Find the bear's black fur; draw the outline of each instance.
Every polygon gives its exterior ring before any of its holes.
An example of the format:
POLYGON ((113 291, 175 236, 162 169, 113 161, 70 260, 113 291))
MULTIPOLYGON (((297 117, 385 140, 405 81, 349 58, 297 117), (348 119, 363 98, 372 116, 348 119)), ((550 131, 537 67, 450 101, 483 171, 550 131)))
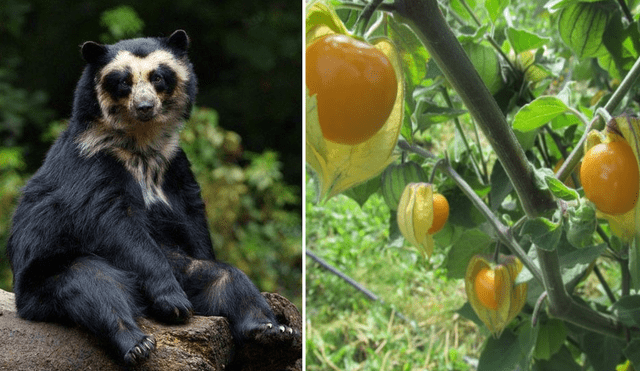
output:
MULTIPOLYGON (((87 42, 82 47, 83 57, 88 62, 76 89, 72 116, 68 127, 50 149, 43 164, 23 190, 23 196, 15 213, 7 250, 14 274, 14 287, 19 315, 25 319, 79 324, 110 343, 126 363, 136 363, 148 357, 155 346, 155 339, 144 334, 135 322, 136 317, 147 315, 169 323, 182 323, 194 313, 201 315, 220 315, 228 318, 235 340, 239 343, 264 340, 288 343, 301 334, 279 324, 262 295, 243 272, 215 259, 199 188, 184 152, 168 137, 179 130, 179 125, 169 126, 172 132, 152 131, 139 136, 117 126, 128 108, 127 93, 131 83, 104 88, 109 96, 103 97, 96 93, 98 84, 111 84, 125 68, 103 77, 102 72, 122 50, 142 59, 157 50, 168 51, 188 72, 188 81, 171 81, 171 72, 163 62, 165 81, 154 77, 152 83, 165 83, 164 89, 154 85, 162 103, 159 113, 179 109, 175 117, 188 118, 196 91, 196 79, 186 53, 189 39, 184 31, 177 31, 168 38, 145 38, 122 41, 111 46, 87 42), (112 118, 106 118, 101 100, 119 103, 106 110, 112 118), (148 144, 137 143, 144 136, 155 135, 148 144), (132 169, 151 174, 149 178, 140 177, 132 169), (183 93, 182 103, 173 94, 183 93), (145 197, 145 186, 148 193, 159 197, 145 197), (144 182, 150 179, 157 190, 144 182)), ((155 124, 146 112, 139 121, 129 118, 125 125, 155 124)), ((140 111, 143 103, 138 103, 133 109, 140 111)))

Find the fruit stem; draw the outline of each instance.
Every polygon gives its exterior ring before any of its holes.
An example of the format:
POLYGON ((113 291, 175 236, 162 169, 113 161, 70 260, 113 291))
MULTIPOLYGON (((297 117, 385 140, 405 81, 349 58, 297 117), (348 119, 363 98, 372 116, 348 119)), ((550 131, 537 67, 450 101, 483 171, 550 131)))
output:
POLYGON ((606 115, 614 111, 628 92, 634 85, 637 79, 640 75, 640 57, 639 57, 623 80, 605 105, 603 109, 596 111, 596 114, 591 121, 585 128, 584 134, 564 163, 556 173, 556 178, 562 181, 564 181, 577 165, 583 155, 585 142, 589 132, 593 129, 600 130, 605 127, 606 115))
POLYGON ((393 13, 414 30, 440 69, 456 91, 494 149, 517 193, 525 213, 530 217, 536 217, 556 207, 550 192, 538 189, 535 182, 533 170, 504 115, 480 77, 457 39, 442 16, 437 0, 396 0, 394 5, 397 10, 393 13))
POLYGON ((500 243, 498 242, 496 242, 496 246, 494 252, 493 260, 495 264, 499 264, 500 248, 500 243))

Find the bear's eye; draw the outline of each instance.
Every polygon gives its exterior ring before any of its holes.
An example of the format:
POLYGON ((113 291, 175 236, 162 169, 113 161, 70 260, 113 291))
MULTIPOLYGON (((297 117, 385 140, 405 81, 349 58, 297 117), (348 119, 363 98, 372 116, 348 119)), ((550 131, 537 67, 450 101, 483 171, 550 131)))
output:
POLYGON ((131 86, 128 80, 129 79, 122 79, 119 83, 119 88, 123 89, 127 89, 131 86))
POLYGON ((159 74, 155 74, 152 79, 153 82, 156 83, 161 83, 163 80, 162 76, 159 74))

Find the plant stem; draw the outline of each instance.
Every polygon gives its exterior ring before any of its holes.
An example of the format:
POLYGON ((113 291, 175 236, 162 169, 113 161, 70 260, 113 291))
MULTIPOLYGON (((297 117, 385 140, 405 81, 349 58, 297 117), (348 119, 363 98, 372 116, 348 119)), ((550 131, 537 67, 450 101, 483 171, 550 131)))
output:
POLYGON ((542 304, 547 297, 547 293, 548 292, 544 291, 537 300, 533 311, 531 320, 532 322, 532 327, 536 326, 540 310, 541 310, 542 306, 542 304))
MULTIPOLYGON (((564 181, 577 165, 583 155, 584 145, 589 132, 593 129, 601 130, 606 123, 600 120, 601 115, 600 112, 596 111, 596 115, 586 127, 583 135, 578 143, 556 174, 557 179, 564 181)), ((603 108, 605 112, 610 113, 614 111, 631 88, 635 83, 640 74, 640 58, 638 58, 628 73, 603 108)))
POLYGON ((394 4, 396 9, 395 15, 399 17, 414 30, 440 69, 456 91, 494 149, 517 193, 525 213, 530 217, 536 217, 556 206, 549 192, 538 189, 535 184, 533 170, 502 112, 480 77, 455 36, 448 26, 439 9, 437 0, 396 0, 394 4))
POLYGON ((483 25, 482 24, 474 13, 470 6, 468 4, 465 0, 459 0, 462 5, 472 18, 478 27, 480 27, 483 25))
POLYGON ((619 263, 621 270, 622 277, 621 278, 621 294, 624 298, 624 296, 628 296, 630 293, 630 287, 631 277, 629 269, 629 261, 626 259, 620 259, 619 263))
POLYGON ((624 0, 618 0, 618 4, 619 4, 623 12, 629 23, 633 23, 633 16, 630 11, 629 7, 627 5, 624 0))
POLYGON ((601 272, 600 271, 597 265, 594 265, 594 266, 593 270, 597 277, 603 287, 604 290, 612 304, 616 302, 616 298, 601 272))
POLYGON ((476 145, 479 150, 479 154, 480 158, 483 168, 483 174, 485 177, 485 183, 488 184, 489 182, 489 174, 486 161, 483 154, 482 147, 477 126, 473 120, 470 121, 472 121, 472 125, 475 133, 476 145))
POLYGON ((559 258, 556 250, 549 251, 544 249, 536 248, 541 269, 543 273, 544 285, 549 298, 548 309, 550 314, 555 317, 566 321, 587 329, 596 332, 609 336, 624 338, 624 328, 615 318, 607 314, 597 312, 585 306, 578 304, 569 296, 564 285, 560 271, 559 258))
MULTIPOLYGON (((474 170, 481 184, 485 185, 489 182, 485 178, 481 173, 478 165, 465 134, 463 131, 460 121, 456 116, 454 119, 454 123, 459 134, 462 139, 464 145, 469 154, 474 170)), ((442 86, 440 88, 443 97, 446 103, 449 108, 453 108, 453 104, 450 98, 446 87, 442 86)))

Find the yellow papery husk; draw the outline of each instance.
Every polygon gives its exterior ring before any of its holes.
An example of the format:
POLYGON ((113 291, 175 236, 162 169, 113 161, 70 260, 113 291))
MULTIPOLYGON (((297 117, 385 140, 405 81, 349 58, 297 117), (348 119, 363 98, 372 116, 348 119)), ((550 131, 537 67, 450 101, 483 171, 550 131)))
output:
POLYGON ((418 248, 425 258, 429 259, 433 252, 435 243, 428 231, 433 223, 433 189, 431 184, 425 183, 409 183, 405 188, 401 196, 397 212, 397 219, 399 230, 406 240, 412 245, 418 248))
POLYGON ((522 269, 523 265, 517 257, 511 256, 500 255, 498 264, 494 268, 490 262, 491 258, 480 255, 476 255, 470 260, 465 277, 465 289, 469 303, 483 323, 484 323, 495 338, 499 337, 505 328, 521 311, 527 299, 527 291, 528 287, 527 283, 514 284, 518 275, 522 269), (497 284, 499 292, 496 292, 497 304, 497 310, 485 307, 480 301, 475 291, 474 287, 475 279, 483 268, 492 269, 495 271, 495 282, 507 282, 510 284, 504 285, 497 284))
MULTIPOLYGON (((627 116, 621 116, 611 120, 602 132, 593 130, 588 134, 584 150, 585 153, 594 146, 601 143, 608 143, 618 141, 623 141, 629 144, 636 158, 636 162, 640 165, 640 120, 627 116)), ((626 243, 630 242, 635 235, 636 231, 640 230, 640 202, 637 202, 635 207, 624 214, 616 215, 612 215, 604 213, 596 209, 596 216, 607 220, 613 233, 626 243)))
MULTIPOLYGON (((307 88, 306 101, 306 161, 318 176, 320 184, 320 198, 326 200, 342 192, 379 174, 390 164, 398 158, 392 153, 396 146, 402 125, 404 110, 404 90, 401 59, 393 43, 389 39, 381 38, 370 42, 388 57, 395 71, 398 84, 395 104, 386 122, 377 133, 365 142, 355 145, 347 145, 335 143, 327 140, 323 137, 318 118, 316 95, 310 96, 307 88)), ((306 46, 310 45, 317 39, 326 35, 335 33, 336 26, 318 25, 307 31, 306 38, 306 46)))

